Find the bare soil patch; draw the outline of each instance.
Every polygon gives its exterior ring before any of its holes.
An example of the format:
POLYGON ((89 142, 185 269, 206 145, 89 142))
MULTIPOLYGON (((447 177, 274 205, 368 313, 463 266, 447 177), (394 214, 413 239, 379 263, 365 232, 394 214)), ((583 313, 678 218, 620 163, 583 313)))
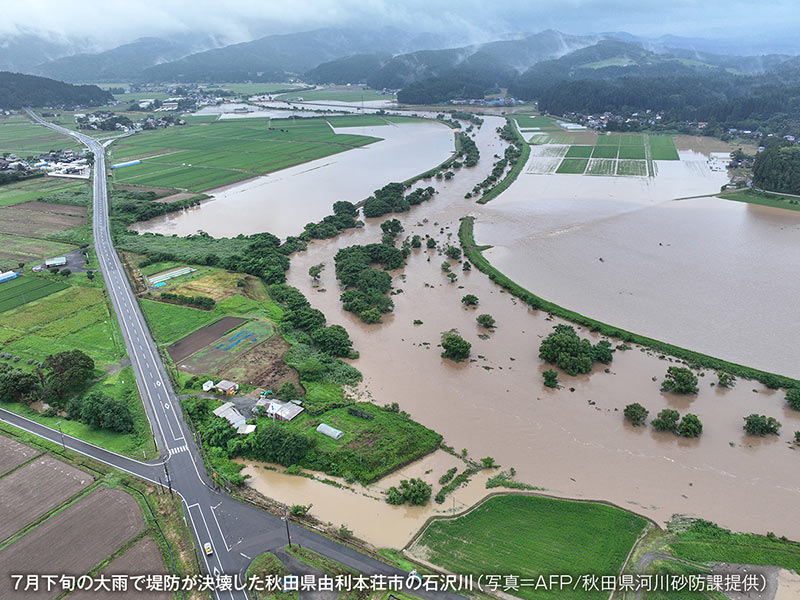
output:
POLYGON ((743 151, 750 154, 754 154, 758 151, 756 145, 751 143, 739 143, 723 141, 719 139, 706 136, 677 135, 672 137, 678 150, 692 150, 706 154, 710 152, 731 152, 738 148, 742 148, 743 151))
MULTIPOLYGON (((159 548, 149 535, 138 542, 104 569, 102 573, 107 576, 116 575, 134 575, 167 574, 159 548)), ((111 600, 120 598, 120 592, 101 592, 80 591, 69 596, 70 600, 111 600)), ((135 592, 135 598, 143 600, 169 600, 173 596, 169 593, 161 593, 153 591, 135 592)))
POLYGON ((0 208, 0 233, 23 235, 30 237, 45 237, 50 234, 86 224, 87 220, 85 207, 78 207, 36 202, 27 202, 0 208), (82 215, 71 209, 81 209, 82 215))
POLYGON ((6 437, 0 436, 0 475, 12 469, 39 454, 37 450, 6 437))
MULTIPOLYGON (((101 487, 76 503, 52 517, 0 552, 0 598, 12 597, 13 581, 9 575, 28 573, 35 569, 33 565, 45 565, 50 573, 77 575, 85 573, 141 532, 145 525, 138 504, 129 494, 121 490, 101 487)), ((26 599, 46 599, 55 595, 41 589, 35 592, 26 592, 26 599)))
POLYGON ((232 380, 263 387, 267 389, 277 389, 283 382, 290 381, 301 390, 299 373, 295 369, 284 362, 284 357, 290 348, 287 342, 279 335, 274 335, 272 338, 258 345, 240 357, 222 373, 222 376, 232 380))
POLYGON ((184 360, 193 354, 207 346, 227 332, 237 327, 246 321, 246 319, 235 317, 225 317, 212 324, 198 330, 169 346, 167 350, 173 360, 176 364, 184 360))
POLYGON ((90 484, 94 480, 89 474, 46 455, 35 460, 0 480, 0 541, 5 539, 28 523, 39 518, 90 484))
POLYGON ((215 302, 219 302, 237 293, 237 282, 242 279, 241 275, 224 271, 217 271, 199 278, 193 279, 173 285, 169 291, 180 294, 190 296, 195 296, 197 295, 211 297, 215 302))

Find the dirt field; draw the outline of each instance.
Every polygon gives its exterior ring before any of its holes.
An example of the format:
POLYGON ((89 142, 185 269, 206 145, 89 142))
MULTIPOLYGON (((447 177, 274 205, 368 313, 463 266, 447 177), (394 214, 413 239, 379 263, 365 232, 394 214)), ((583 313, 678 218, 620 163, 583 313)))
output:
POLYGON ((296 370, 285 363, 283 357, 290 348, 280 335, 275 335, 265 342, 260 344, 241 356, 221 374, 224 378, 270 389, 277 389, 282 383, 289 381, 301 389, 299 374, 296 370))
POLYGON ((4 540, 30 522, 39 518, 90 484, 94 480, 89 474, 46 455, 35 460, 0 480, 0 540, 4 540))
MULTIPOLYGON (((160 551, 151 537, 145 537, 137 543, 124 554, 115 560, 101 572, 108 576, 120 574, 132 575, 167 574, 160 556, 160 551)), ((132 591, 127 593, 115 592, 98 592, 80 591, 68 596, 69 600, 112 600, 123 597, 134 597, 141 600, 169 600, 173 596, 169 593, 147 592, 140 592, 132 591)))
POLYGON ((0 207, 0 233, 23 235, 31 237, 45 237, 50 234, 83 225, 87 222, 86 207, 80 207, 32 201, 5 207, 0 207))
POLYGON ((38 451, 4 436, 0 436, 0 475, 1 475, 39 454, 38 451))
POLYGON ((719 139, 706 136, 698 136, 678 135, 673 137, 677 150, 694 150, 701 153, 718 152, 731 152, 738 148, 749 154, 754 154, 758 151, 756 145, 750 142, 746 143, 727 142, 719 139))
MULTIPOLYGON (((0 552, 0 598, 12 597, 13 581, 9 575, 29 573, 38 567, 52 573, 77 575, 85 573, 142 531, 145 526, 138 503, 128 494, 121 490, 100 487, 88 496, 52 517, 0 552)), ((26 592, 25 599, 47 599, 56 595, 43 590, 36 592, 26 592)))
POLYGON ((216 374, 224 372, 235 364, 239 364, 244 356, 257 345, 265 343, 275 335, 275 330, 270 321, 256 319, 252 319, 221 336, 191 356, 183 360, 178 366, 184 371, 195 374, 216 374))
POLYGON ((213 298, 215 302, 219 302, 238 293, 237 282, 243 278, 240 274, 223 271, 216 271, 212 273, 201 277, 189 279, 170 286, 168 281, 169 292, 190 296, 200 295, 213 298))
POLYGON ((212 324, 196 331, 168 347, 167 350, 173 360, 177 364, 210 344, 229 331, 237 327, 246 322, 246 319, 235 317, 225 317, 212 324))

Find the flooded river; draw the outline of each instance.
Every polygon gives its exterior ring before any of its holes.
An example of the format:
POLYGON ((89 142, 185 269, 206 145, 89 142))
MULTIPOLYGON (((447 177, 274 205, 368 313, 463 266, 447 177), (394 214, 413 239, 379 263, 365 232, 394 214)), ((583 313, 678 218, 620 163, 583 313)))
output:
MULTIPOLYGON (((468 448, 472 457, 493 456, 504 468, 515 466, 519 479, 566 497, 605 499, 665 523, 675 513, 704 517, 736 530, 779 533, 800 540, 800 522, 792 516, 800 499, 799 452, 790 443, 794 431, 800 429, 800 414, 787 408, 782 395, 753 382, 739 381, 734 389, 725 390, 709 385, 717 379, 712 371, 703 375, 697 397, 681 397, 659 392, 659 384, 670 362, 637 348, 617 352, 608 374, 597 368, 592 374, 573 378, 562 375, 562 389, 550 390, 542 386, 543 365, 537 356, 539 341, 558 322, 519 303, 476 270, 464 274, 457 266, 458 282, 450 285, 439 267, 444 257, 432 250, 414 250, 406 268, 394 274, 396 312, 377 325, 366 325, 342 310, 331 258, 339 247, 380 240, 379 219, 336 239, 313 243, 307 251, 293 256, 289 278, 330 321, 347 327, 362 357, 353 362, 366 376, 360 394, 381 404, 396 402, 414 418, 443 434, 447 445, 468 448), (697 414, 705 425, 702 438, 690 440, 626 425, 620 410, 634 400, 648 407, 651 417, 666 407, 697 414), (457 364, 439 357, 440 332, 456 327, 471 344, 473 362, 457 364), (755 439, 744 435, 741 418, 753 412, 777 417, 783 424, 782 435, 755 439), (493 333, 481 329, 474 320, 478 313, 493 314, 499 325, 493 333), (306 270, 325 261, 320 288, 313 288, 306 270), (480 297, 477 310, 463 308, 459 299, 468 292, 480 297)), ((530 272, 539 262, 536 254, 519 243, 537 232, 556 241, 574 227, 587 233, 580 245, 593 262, 615 257, 584 222, 597 223, 648 214, 671 225, 657 235, 620 228, 620 246, 630 237, 655 244, 648 252, 677 252, 685 242, 684 228, 707 240, 726 237, 713 231, 719 221, 732 249, 739 243, 730 217, 692 222, 691 210, 707 218, 714 207, 773 233, 796 225, 778 225, 778 214, 758 212, 745 205, 707 200, 662 204, 671 194, 647 190, 647 184, 628 184, 618 178, 522 175, 510 192, 482 208, 462 196, 491 169, 491 156, 503 149, 492 133, 496 125, 489 120, 476 137, 483 155, 478 167, 437 185, 440 194, 399 218, 406 228, 405 235, 430 233, 441 243, 456 239, 459 217, 472 212, 482 225, 479 241, 485 243, 505 230, 508 254, 491 257, 530 272), (630 185, 630 196, 610 192, 609 187, 630 185), (579 196, 597 189, 595 206, 579 196), (558 196, 559 180, 571 191, 558 196), (510 253, 515 247, 524 250, 514 261, 510 253)), ((678 287, 688 287, 719 268, 719 258, 705 252, 668 270, 678 287)), ((703 323, 703 340, 715 336, 719 326, 737 327, 721 318, 703 323)), ((655 322, 668 302, 656 296, 647 310, 655 322)), ((791 353, 785 333, 776 338, 773 354, 791 353)), ((750 286, 729 272, 729 286, 750 294, 750 286)), ((751 248, 750 257, 774 246, 763 240, 751 248)), ((655 284, 647 271, 639 271, 640 287, 655 284)), ((682 319, 694 310, 694 302, 681 304, 682 319)), ((727 311, 737 300, 732 292, 721 306, 727 311)), ((678 183, 681 195, 693 195, 690 184, 678 183)), ((580 277, 582 286, 594 285, 589 277, 580 277)), ((567 265, 561 273, 566 280, 572 272, 567 265)), ((646 259, 644 250, 630 250, 636 255, 646 259)), ((771 298, 764 311, 782 298, 771 298)))
POLYGON ((596 177, 575 175, 522 175, 506 193, 486 206, 476 225, 476 241, 495 246, 485 254, 497 268, 540 296, 591 317, 645 335, 736 362, 796 377, 800 376, 800 361, 791 349, 800 332, 795 300, 800 292, 800 280, 796 275, 800 257, 800 212, 769 208, 713 198, 674 199, 713 193, 726 181, 724 172, 708 170, 704 155, 681 151, 681 162, 657 161, 657 178, 596 177))
POLYGON ((371 127, 352 127, 336 129, 337 133, 371 136, 382 139, 372 144, 309 162, 208 192, 213 198, 199 206, 136 224, 136 231, 185 236, 201 230, 214 237, 226 237, 268 231, 282 238, 301 233, 305 224, 319 220, 331 213, 333 203, 340 200, 359 202, 390 181, 403 181, 425 171, 449 158, 454 150, 454 131, 443 124, 426 121, 371 127))

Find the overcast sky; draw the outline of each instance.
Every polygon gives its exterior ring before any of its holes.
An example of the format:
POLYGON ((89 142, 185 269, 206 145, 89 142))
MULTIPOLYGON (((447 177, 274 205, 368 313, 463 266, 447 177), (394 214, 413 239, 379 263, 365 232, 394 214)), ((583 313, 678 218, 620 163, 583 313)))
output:
POLYGON ((656 37, 665 34, 685 36, 722 37, 785 35, 800 23, 800 0, 583 0, 182 0, 1 0, 4 8, 0 26, 0 35, 24 31, 94 39, 100 46, 111 47, 142 36, 197 32, 221 35, 229 42, 244 41, 269 34, 305 30, 328 26, 387 24, 418 31, 461 30, 469 36, 469 41, 487 41, 507 32, 531 32, 552 28, 569 33, 624 31, 639 35, 656 37))

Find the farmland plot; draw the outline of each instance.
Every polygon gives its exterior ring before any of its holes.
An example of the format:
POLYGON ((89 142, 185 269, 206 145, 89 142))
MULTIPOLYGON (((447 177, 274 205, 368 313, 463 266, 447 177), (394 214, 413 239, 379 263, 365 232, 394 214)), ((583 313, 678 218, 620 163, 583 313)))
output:
POLYGON ((0 475, 12 469, 36 456, 39 452, 28 446, 6 437, 0 435, 0 475))
POLYGON ((615 174, 616 170, 616 159, 602 159, 592 158, 589 162, 586 172, 587 175, 602 175, 606 176, 615 174))

